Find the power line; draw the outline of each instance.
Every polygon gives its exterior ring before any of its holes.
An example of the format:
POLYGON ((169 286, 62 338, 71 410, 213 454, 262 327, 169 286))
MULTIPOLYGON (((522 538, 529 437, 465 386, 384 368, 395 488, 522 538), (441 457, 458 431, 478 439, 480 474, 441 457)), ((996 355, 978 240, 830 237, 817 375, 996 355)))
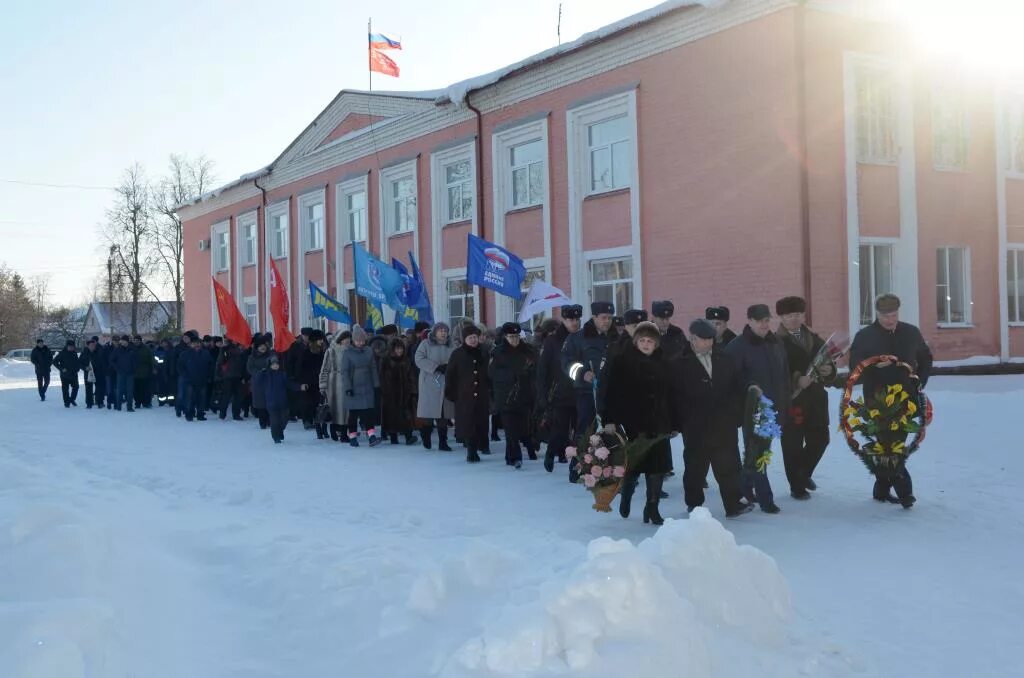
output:
POLYGON ((4 179, 0 179, 0 183, 4 183, 13 184, 36 187, 63 189, 88 190, 99 190, 106 191, 117 190, 113 187, 105 186, 96 186, 76 184, 63 184, 25 181, 21 180, 4 179))

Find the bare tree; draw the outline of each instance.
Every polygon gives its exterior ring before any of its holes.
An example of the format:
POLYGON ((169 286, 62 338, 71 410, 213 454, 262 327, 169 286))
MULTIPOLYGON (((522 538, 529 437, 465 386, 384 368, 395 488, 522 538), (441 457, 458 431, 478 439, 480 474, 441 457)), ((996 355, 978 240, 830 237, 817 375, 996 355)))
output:
POLYGON ((137 163, 124 172, 122 180, 115 190, 115 203, 107 212, 107 222, 103 233, 111 246, 116 266, 126 282, 131 304, 131 330, 134 335, 138 330, 138 305, 144 290, 156 297, 150 288, 147 281, 154 273, 157 261, 151 243, 154 231, 154 224, 150 191, 143 168, 137 163))
POLYGON ((174 292, 176 308, 175 316, 179 324, 182 317, 184 296, 183 273, 183 256, 184 244, 182 222, 176 211, 179 206, 192 201, 209 190, 214 180, 212 161, 201 155, 194 160, 182 155, 172 154, 169 159, 168 174, 154 186, 153 193, 155 224, 153 235, 153 243, 158 258, 163 279, 174 292))

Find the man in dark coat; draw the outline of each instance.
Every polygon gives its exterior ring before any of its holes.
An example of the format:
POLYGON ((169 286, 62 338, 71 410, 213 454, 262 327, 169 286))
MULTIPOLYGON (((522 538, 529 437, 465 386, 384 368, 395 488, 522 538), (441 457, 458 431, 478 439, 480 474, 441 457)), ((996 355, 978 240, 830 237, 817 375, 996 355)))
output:
MULTIPOLYGON (((863 372, 860 380, 866 400, 890 385, 901 384, 910 397, 918 401, 931 373, 933 357, 917 326, 899 321, 900 298, 893 294, 883 294, 875 301, 876 321, 860 330, 853 340, 850 351, 850 365, 852 370, 867 358, 882 355, 892 355, 911 366, 917 378, 911 378, 903 368, 888 362, 881 362, 863 372)), ((877 472, 873 493, 875 499, 881 501, 898 501, 906 508, 910 508, 916 501, 913 492, 912 479, 904 464, 900 469, 880 476, 877 472), (894 489, 897 496, 891 497, 890 489, 894 489)))
POLYGON ((661 348, 667 359, 672 360, 678 358, 689 348, 689 344, 682 329, 672 324, 671 320, 674 315, 674 303, 669 300, 658 300, 652 302, 651 312, 652 320, 662 334, 661 348))
MULTIPOLYGON (((596 397, 597 411, 600 412, 603 408, 603 403, 607 393, 607 382, 606 377, 613 363, 617 357, 633 347, 633 339, 636 329, 640 323, 648 322, 648 315, 645 309, 629 309, 622 315, 622 330, 615 341, 610 342, 603 361, 602 368, 597 380, 598 387, 596 397)), ((664 357, 664 351, 659 352, 664 357)))
MULTIPOLYGON (((301 372, 303 357, 307 350, 310 335, 313 330, 309 327, 302 327, 299 334, 285 353, 283 357, 283 367, 291 383, 296 385, 301 383, 301 372)), ((301 392, 290 390, 288 394, 291 411, 291 417, 293 421, 300 418, 304 405, 304 399, 301 392)))
POLYGON ((51 369, 53 362, 53 354, 49 348, 41 338, 36 340, 36 345, 31 352, 30 359, 35 369, 40 400, 45 402, 45 395, 49 385, 51 369))
POLYGON ((323 331, 310 329, 307 344, 303 346, 299 354, 298 375, 295 381, 299 386, 298 396, 299 416, 303 423, 304 429, 309 430, 315 429, 315 415, 320 396, 319 385, 319 377, 324 358, 326 336, 323 331))
POLYGON ((107 367, 105 358, 98 344, 98 337, 94 336, 86 342, 86 347, 79 356, 79 361, 84 377, 87 409, 91 409, 95 405, 102 410, 105 396, 107 367))
POLYGON ((104 363, 106 367, 105 388, 106 408, 110 411, 113 407, 117 389, 116 372, 113 360, 118 341, 118 337, 114 335, 104 337, 100 347, 100 352, 104 363))
MULTIPOLYGON (((733 358, 744 386, 771 400, 782 425, 786 423, 785 414, 788 410, 791 390, 790 383, 791 375, 785 350, 779 340, 771 330, 771 312, 766 304, 756 304, 749 307, 747 312, 748 322, 741 335, 725 346, 725 352, 733 358)), ((780 511, 774 500, 773 494, 766 474, 747 467, 744 471, 744 488, 748 498, 756 488, 758 502, 763 512, 775 514, 780 511)))
POLYGON ((794 395, 781 435, 783 459, 792 497, 799 500, 810 499, 809 490, 818 489, 811 476, 830 442, 828 397, 824 384, 833 382, 836 375, 835 365, 828 363, 822 366, 816 379, 806 376, 812 361, 825 344, 823 339, 805 325, 806 301, 800 297, 790 296, 776 302, 776 314, 781 322, 776 333, 786 351, 791 377, 791 388, 794 395))
POLYGON ((737 440, 737 429, 741 423, 744 389, 734 362, 716 343, 717 331, 706 319, 696 319, 689 325, 691 350, 685 352, 673 366, 673 385, 677 390, 678 416, 682 423, 684 469, 683 480, 685 500, 688 512, 705 503, 704 486, 708 468, 714 473, 727 517, 736 517, 750 508, 741 501, 741 463, 737 440))
POLYGON ((445 398, 455 403, 456 438, 465 442, 467 450, 467 462, 480 462, 479 451, 488 447, 490 386, 488 371, 488 358, 481 345, 479 328, 474 325, 466 325, 462 331, 463 343, 452 352, 445 373, 445 398))
POLYGON ((178 364, 179 376, 185 381, 185 389, 183 409, 187 421, 205 421, 207 408, 206 398, 213 371, 213 359, 208 347, 197 341, 192 341, 189 345, 189 349, 180 356, 178 364))
POLYGON ((501 337, 492 351, 489 373, 493 389, 495 410, 500 413, 502 423, 506 433, 506 464, 519 469, 523 463, 521 445, 526 447, 529 459, 536 461, 537 457, 529 431, 529 422, 536 390, 535 377, 537 354, 533 347, 522 338, 522 327, 517 323, 508 322, 501 327, 501 337))
POLYGON ((243 418, 241 414, 243 395, 243 381, 246 377, 246 367, 247 357, 241 346, 229 339, 220 354, 216 369, 221 381, 221 397, 219 405, 219 418, 225 421, 230 404, 233 420, 240 422, 243 418))
POLYGON ((730 310, 724 306, 708 307, 705 313, 705 319, 709 321, 716 329, 716 343, 724 346, 729 344, 737 336, 732 330, 728 328, 728 323, 730 319, 730 310))
POLYGON ((398 444, 398 436, 403 434, 405 445, 412 445, 419 441, 412 433, 415 426, 416 390, 417 382, 412 363, 408 361, 406 339, 396 336, 389 341, 390 351, 379 366, 382 409, 381 434, 389 437, 391 444, 398 444))
POLYGON ((181 417, 184 413, 185 397, 187 383, 180 368, 181 357, 189 351, 190 344, 194 341, 198 341, 198 333, 193 330, 189 330, 183 334, 178 344, 174 346, 170 355, 170 377, 174 389, 175 411, 177 417, 181 417))
POLYGON ((143 342, 141 335, 136 334, 133 338, 133 346, 136 352, 136 365, 134 373, 134 388, 133 392, 135 407, 152 408, 152 386, 156 365, 151 347, 143 342))
POLYGON ((130 345, 130 339, 128 335, 123 335, 119 338, 118 345, 114 350, 111 363, 116 373, 116 390, 114 408, 120 412, 123 402, 127 407, 127 411, 134 412, 134 394, 135 374, 138 358, 136 349, 130 345))
POLYGON ((65 407, 77 406, 76 400, 79 388, 78 372, 80 368, 79 358, 75 348, 75 340, 68 339, 64 349, 53 358, 53 366, 58 368, 60 376, 63 399, 65 407))
MULTIPOLYGON (((600 374, 610 345, 619 340, 619 333, 613 328, 614 306, 609 302, 592 302, 591 307, 592 318, 585 323, 582 329, 567 338, 562 350, 562 369, 574 383, 577 416, 576 427, 576 435, 582 435, 591 428, 596 419, 596 381, 600 374)), ((571 482, 575 482, 577 478, 575 462, 570 467, 569 478, 571 482)))
POLYGON ((549 473, 553 471, 555 457, 562 463, 567 463, 565 450, 572 438, 577 417, 573 383, 561 366, 562 349, 567 337, 579 330, 583 308, 577 304, 560 308, 561 321, 557 329, 544 339, 538 363, 537 376, 537 402, 536 407, 540 417, 548 422, 549 430, 544 466, 549 473))

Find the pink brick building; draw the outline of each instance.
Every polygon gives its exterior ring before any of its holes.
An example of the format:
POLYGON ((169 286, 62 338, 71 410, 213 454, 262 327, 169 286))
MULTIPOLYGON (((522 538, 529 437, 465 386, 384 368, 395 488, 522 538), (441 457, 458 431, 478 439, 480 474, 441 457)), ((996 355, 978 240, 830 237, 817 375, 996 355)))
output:
POLYGON ((903 318, 920 325, 939 359, 1024 356, 1024 86, 1014 89, 914 57, 900 28, 868 17, 858 3, 775 0, 735 0, 710 8, 673 3, 492 76, 436 92, 385 95, 343 90, 272 164, 182 208, 186 242, 186 327, 207 331, 217 325, 209 279, 212 273, 233 293, 254 328, 269 329, 266 270, 271 256, 290 283, 293 328, 310 323, 306 281, 310 279, 359 311, 353 292, 351 242, 358 239, 382 259, 417 254, 439 319, 466 314, 492 325, 515 317, 512 300, 465 286, 466 233, 472 232, 507 246, 525 259, 531 274, 551 281, 584 305, 594 299, 612 299, 620 310, 665 297, 674 300, 680 325, 710 305, 728 305, 739 327, 745 306, 797 293, 809 299, 813 326, 823 333, 871 321, 871 298, 887 290, 903 297, 903 318))

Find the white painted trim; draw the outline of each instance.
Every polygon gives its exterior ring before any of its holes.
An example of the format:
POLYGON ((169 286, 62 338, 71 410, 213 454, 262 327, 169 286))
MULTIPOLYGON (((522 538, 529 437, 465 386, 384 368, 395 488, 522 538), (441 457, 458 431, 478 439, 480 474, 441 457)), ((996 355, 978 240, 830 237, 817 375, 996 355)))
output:
MULTIPOLYGON (((422 225, 422 204, 418 176, 418 158, 413 158, 405 162, 381 169, 379 173, 378 189, 379 215, 378 225, 380 248, 380 260, 390 263, 390 238, 412 233, 413 239, 413 249, 418 259, 420 258, 419 243, 419 232, 422 225), (410 231, 395 233, 391 232, 389 220, 390 192, 391 184, 404 178, 412 178, 416 199, 416 210, 417 220, 416 227, 410 231)), ((368 219, 367 227, 369 231, 370 224, 368 219)))
MULTIPOLYGON (((491 184, 494 233, 495 243, 505 247, 506 237, 506 214, 513 209, 534 209, 537 205, 521 208, 513 208, 512 203, 511 183, 512 179, 508 158, 509 150, 515 146, 539 139, 544 149, 544 166, 541 202, 539 206, 542 211, 543 257, 523 261, 527 268, 544 268, 546 282, 552 282, 550 186, 551 166, 548 131, 548 118, 546 116, 520 126, 506 129, 492 136, 492 180, 491 184)), ((497 326, 507 321, 516 321, 518 314, 518 302, 503 295, 496 295, 497 305, 495 319, 497 326)))
POLYGON ((1000 360, 1006 363, 1010 358, 1010 347, 1007 272, 1007 253, 1009 249, 1007 221, 1008 217, 1007 207, 1008 143, 1008 113, 1006 97, 1001 90, 997 90, 994 97, 995 127, 995 162, 998 244, 998 255, 997 268, 999 296, 998 303, 999 312, 1000 360))
MULTIPOLYGON (((233 293, 232 288, 232 249, 231 228, 232 218, 227 219, 210 225, 210 268, 211 278, 215 278, 220 274, 227 274, 229 292, 233 293), (227 269, 218 269, 217 264, 218 249, 217 244, 217 236, 220 232, 227 236, 227 269)), ((219 318, 214 290, 211 282, 210 286, 211 314, 211 334, 218 335, 219 318)))
POLYGON ((585 264, 594 253, 583 252, 582 235, 582 204, 590 192, 588 145, 586 141, 587 125, 619 115, 624 111, 632 122, 631 170, 632 176, 630 189, 631 245, 623 249, 629 252, 621 256, 632 257, 634 281, 633 288, 633 306, 640 309, 643 304, 643 269, 640 226, 640 190, 638 144, 639 138, 635 89, 567 110, 568 200, 568 216, 570 248, 570 271, 571 283, 568 295, 585 306, 589 303, 589 271, 585 264))
POLYGON ((859 220, 856 119, 856 65, 853 54, 846 52, 843 56, 844 123, 846 220, 847 276, 848 328, 851 337, 860 329, 859 248, 860 243, 859 230, 859 220), (859 274, 855 280, 854 271, 859 274))
MULTIPOLYGON (((442 278, 453 277, 461 270, 464 277, 467 268, 443 269, 443 230, 447 225, 447 191, 444 179, 444 166, 466 158, 470 159, 470 170, 473 181, 474 202, 470 224, 470 232, 475 235, 479 235, 478 210, 477 164, 475 139, 463 144, 441 150, 431 154, 430 163, 431 217, 432 285, 433 291, 431 299, 443 299, 445 312, 447 312, 447 289, 442 278)), ((474 320, 479 322, 481 291, 477 286, 473 286, 474 306, 474 320)))
MULTIPOLYGON (((270 303, 269 274, 270 262, 273 257, 271 245, 271 239, 273 218, 281 214, 285 215, 289 221, 285 240, 288 250, 285 256, 275 260, 285 259, 285 276, 289 289, 292 285, 291 278, 291 261, 292 249, 290 241, 292 227, 290 209, 291 196, 266 206, 264 217, 264 240, 265 264, 264 281, 265 331, 272 331, 272 322, 270 314, 270 303)), ((293 319, 289 318, 290 325, 293 319)))
MULTIPOLYGON (((958 322, 945 322, 938 319, 938 310, 936 308, 937 326, 941 328, 973 327, 972 269, 971 264, 971 247, 962 245, 938 245, 936 250, 941 249, 947 250, 946 266, 947 270, 947 284, 951 285, 948 269, 949 267, 948 250, 955 249, 960 249, 964 251, 964 278, 963 282, 964 288, 964 321, 958 322)), ((938 271, 936 271, 936 287, 937 285, 938 271)))
POLYGON ((311 315, 310 301, 308 293, 308 276, 306 270, 306 258, 308 254, 321 253, 323 262, 322 279, 326 285, 327 277, 327 217, 325 188, 320 188, 300 195, 297 200, 298 234, 298 249, 300 253, 298 261, 298 277, 295 283, 296 289, 292 296, 293 303, 297 300, 298 322, 299 327, 313 325, 311 315), (319 204, 323 206, 323 241, 321 249, 307 250, 310 232, 305 213, 308 208, 319 204))
MULTIPOLYGON (((369 173, 337 184, 335 186, 335 246, 336 270, 336 289, 340 297, 343 290, 349 288, 344 281, 344 275, 346 263, 345 249, 351 242, 348 229, 349 225, 348 220, 347 196, 359 192, 364 192, 366 201, 367 218, 366 225, 368 240, 370 229, 370 223, 369 173)), ((347 305, 347 294, 345 298, 338 300, 347 305)), ((354 289, 354 282, 350 287, 354 289)))
POLYGON ((917 196, 913 74, 911 64, 904 62, 897 65, 897 96, 899 101, 897 132, 897 146, 899 150, 899 190, 900 240, 896 248, 900 266, 896 272, 900 290, 906 290, 908 299, 901 297, 901 317, 912 324, 920 325, 920 313, 921 293, 919 275, 917 196))
MULTIPOLYGON (((235 268, 235 288, 238 294, 244 294, 244 272, 246 268, 259 266, 259 235, 257 210, 250 210, 234 217, 235 231, 235 255, 237 264, 235 268), (250 264, 244 264, 242 255, 245 243, 243 235, 243 227, 250 224, 254 227, 254 261, 250 264)), ((259 284, 257 268, 257 278, 255 282, 256 293, 258 297, 259 284)))
MULTIPOLYGON (((439 315, 436 311, 435 306, 435 318, 442 319, 450 324, 452 320, 450 316, 445 318, 449 313, 449 302, 447 290, 447 280, 454 278, 467 278, 468 272, 468 268, 466 266, 447 269, 443 269, 440 273, 442 296, 433 298, 439 298, 443 300, 442 305, 444 315, 439 315)), ((470 295, 473 299, 474 307, 473 320, 478 323, 480 322, 480 288, 475 286, 471 286, 470 295)))

